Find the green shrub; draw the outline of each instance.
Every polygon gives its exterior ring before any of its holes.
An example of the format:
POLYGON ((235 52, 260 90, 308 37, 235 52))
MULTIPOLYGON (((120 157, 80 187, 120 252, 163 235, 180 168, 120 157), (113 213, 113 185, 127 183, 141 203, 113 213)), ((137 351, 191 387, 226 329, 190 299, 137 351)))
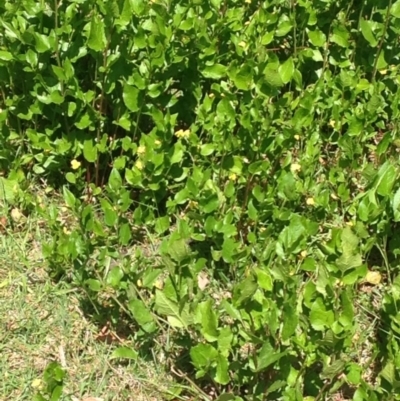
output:
POLYGON ((400 1, 244 1, 82 0, 56 1, 5 1, 0 6, 1 169, 20 182, 39 176, 63 192, 65 203, 75 218, 66 224, 57 205, 43 211, 54 235, 44 249, 56 276, 68 275, 76 284, 85 287, 95 305, 113 309, 114 319, 132 319, 138 327, 135 337, 139 344, 150 342, 166 349, 174 363, 191 374, 190 365, 199 386, 211 382, 219 395, 228 392, 240 399, 273 400, 316 400, 346 389, 354 400, 379 400, 398 390, 398 287, 396 262, 399 249, 395 222, 399 221, 398 158, 400 1), (361 283, 374 269, 383 274, 387 286, 382 289, 382 342, 372 345, 371 358, 377 361, 372 380, 365 377, 368 364, 358 356, 366 339, 359 305, 361 283), (150 255, 137 244, 139 234, 152 249, 150 255), (168 335, 171 342, 160 345, 159 337, 168 335))

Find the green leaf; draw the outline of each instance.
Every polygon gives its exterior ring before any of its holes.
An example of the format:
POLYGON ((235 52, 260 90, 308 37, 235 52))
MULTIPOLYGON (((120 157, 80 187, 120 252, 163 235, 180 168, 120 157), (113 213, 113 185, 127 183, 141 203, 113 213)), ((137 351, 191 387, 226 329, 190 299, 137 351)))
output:
POLYGON ((108 183, 111 189, 115 191, 119 190, 122 186, 122 178, 119 172, 116 168, 113 168, 111 171, 109 178, 108 183))
POLYGON ((317 298, 314 302, 311 307, 310 316, 310 323, 314 330, 318 331, 322 331, 326 328, 328 328, 333 324, 334 320, 334 314, 332 310, 327 310, 321 298, 317 298))
POLYGON ((262 269, 258 268, 255 268, 254 270, 257 278, 257 282, 260 287, 267 291, 272 291, 273 287, 273 283, 271 275, 266 271, 262 269))
POLYGON ((63 192, 65 203, 66 201, 67 206, 73 209, 76 203, 76 198, 68 188, 64 186, 63 188, 63 192))
POLYGON ((171 239, 168 249, 168 253, 176 262, 180 262, 186 258, 190 253, 190 249, 187 243, 184 239, 171 239))
POLYGON ((392 4, 392 6, 390 10, 391 15, 395 17, 396 18, 400 18, 400 0, 397 0, 396 2, 392 4))
POLYGON ((129 223, 123 223, 119 229, 119 243, 124 246, 128 245, 132 237, 132 235, 131 228, 129 223))
POLYGON ((15 199, 15 197, 18 192, 19 188, 18 182, 14 180, 3 178, 5 177, 0 177, 0 204, 13 203, 15 199))
POLYGON ((217 358, 217 367, 216 372, 215 379, 217 383, 225 385, 229 383, 230 382, 229 369, 229 365, 228 361, 226 357, 220 354, 217 358))
POLYGON ((346 369, 346 377, 348 381, 352 384, 356 386, 360 384, 362 376, 362 368, 358 365, 355 363, 349 363, 346 369))
POLYGON ((294 70, 294 64, 293 59, 294 58, 290 57, 281 65, 280 65, 278 70, 281 78, 282 82, 286 84, 286 83, 290 82, 293 76, 294 70))
POLYGON ((9 61, 13 59, 13 57, 11 53, 7 51, 1 50, 0 51, 0 60, 7 61, 9 61))
POLYGON ((363 37, 369 42, 372 47, 376 47, 378 43, 378 42, 375 37, 372 29, 373 23, 373 21, 367 20, 366 20, 362 18, 360 22, 360 26, 363 37))
POLYGON ((332 380, 337 376, 342 373, 345 366, 345 362, 342 360, 336 360, 330 365, 324 368, 321 374, 321 378, 326 379, 332 380))
POLYGON ((310 43, 317 47, 322 47, 325 45, 326 41, 326 37, 324 33, 317 28, 313 31, 309 30, 307 30, 307 33, 310 43))
POLYGON ((296 309, 293 305, 287 303, 284 305, 283 312, 283 323, 281 337, 282 335, 282 340, 285 341, 289 339, 295 332, 298 324, 298 315, 296 309))
POLYGON ((201 146, 200 154, 203 156, 208 156, 212 154, 215 150, 215 145, 213 144, 205 144, 201 146))
POLYGON ((233 298, 234 304, 235 306, 239 306, 249 299, 254 295, 257 290, 258 286, 257 283, 252 276, 247 277, 247 278, 235 285, 234 289, 233 298))
POLYGON ((380 373, 380 377, 381 375, 392 387, 395 381, 395 374, 396 370, 394 365, 392 361, 388 361, 385 366, 380 373))
POLYGON ((165 315, 174 319, 169 320, 170 324, 174 327, 180 327, 187 328, 191 321, 190 317, 186 308, 180 310, 178 304, 170 300, 166 296, 162 291, 156 290, 155 299, 155 307, 156 311, 162 315, 165 315))
POLYGON ((170 227, 170 217, 168 216, 164 216, 156 219, 155 225, 155 229, 157 233, 158 234, 162 234, 167 231, 170 227))
POLYGON ((224 65, 220 64, 213 64, 215 65, 205 67, 202 72, 203 76, 207 78, 214 79, 220 79, 226 76, 227 69, 224 65))
POLYGON ((137 322, 140 326, 142 326, 146 325, 146 324, 154 321, 153 316, 145 305, 142 300, 137 299, 133 299, 128 302, 128 307, 133 317, 137 322))
POLYGON ((37 52, 42 53, 43 53, 51 49, 50 40, 49 42, 49 37, 45 35, 37 33, 34 33, 34 36, 36 44, 35 48, 37 52))
POLYGON ((107 275, 107 279, 106 280, 107 284, 115 288, 118 288, 121 280, 123 278, 124 274, 122 269, 118 266, 113 266, 115 267, 111 268, 107 275))
POLYGON ((137 112, 140 108, 139 99, 140 91, 135 87, 125 84, 123 88, 123 99, 124 103, 128 109, 132 112, 137 112))
POLYGON ((99 52, 105 50, 107 41, 106 40, 104 24, 103 20, 98 17, 99 16, 94 15, 91 20, 90 29, 87 45, 93 50, 99 52))
POLYGON ((202 368, 206 368, 210 366, 218 357, 218 353, 216 349, 212 345, 208 344, 202 344, 200 343, 190 349, 190 356, 193 363, 195 367, 199 369, 202 368))
POLYGON ((102 285, 99 280, 91 279, 89 279, 85 281, 85 283, 92 291, 97 292, 101 291, 102 287, 102 285))
POLYGON ((234 336, 230 327, 222 327, 219 333, 218 340, 218 349, 219 353, 223 355, 228 356, 230 351, 232 347, 232 343, 234 336))
POLYGON ((379 195, 385 196, 389 196, 392 194, 392 190, 397 177, 397 170, 390 161, 386 161, 381 167, 378 172, 377 177, 377 181, 375 185, 376 191, 379 195))
POLYGON ((279 360, 284 356, 288 354, 289 350, 282 352, 278 352, 273 348, 269 342, 265 342, 264 344, 258 353, 256 361, 256 365, 253 370, 256 372, 260 372, 262 371, 279 360))
POLYGON ((110 359, 127 359, 136 360, 138 357, 138 352, 133 349, 132 348, 123 346, 118 348, 113 351, 110 357, 110 359))
POLYGON ((217 317, 213 309, 214 308, 213 301, 209 299, 203 302, 198 305, 198 311, 201 317, 202 333, 207 341, 212 342, 217 341, 218 337, 218 329, 217 331, 218 324, 217 317))
POLYGON ((94 140, 92 139, 86 139, 84 142, 83 149, 83 153, 84 157, 88 162, 92 163, 96 161, 97 159, 97 148, 94 143, 94 140))
POLYGON ((333 28, 333 33, 331 37, 331 41, 337 44, 342 47, 346 48, 350 46, 348 41, 349 37, 349 33, 344 25, 340 25, 333 28))
POLYGON ((396 192, 393 198, 392 205, 393 212, 394 216, 394 221, 398 222, 399 220, 400 222, 400 187, 396 192))

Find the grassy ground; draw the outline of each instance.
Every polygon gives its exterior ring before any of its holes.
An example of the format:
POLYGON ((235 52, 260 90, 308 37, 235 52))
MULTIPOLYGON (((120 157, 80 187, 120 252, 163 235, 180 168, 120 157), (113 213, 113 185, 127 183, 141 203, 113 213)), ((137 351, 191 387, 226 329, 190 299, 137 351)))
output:
POLYGON ((166 398, 166 394, 173 384, 172 380, 156 363, 132 361, 120 363, 109 357, 118 344, 108 344, 104 330, 93 324, 81 311, 78 294, 62 283, 52 283, 48 278, 40 250, 43 233, 38 227, 37 221, 32 218, 16 233, 7 229, 0 232, 0 400, 30 401, 37 390, 45 368, 50 361, 57 361, 67 372, 62 399, 75 401, 142 400, 158 400, 166 398))

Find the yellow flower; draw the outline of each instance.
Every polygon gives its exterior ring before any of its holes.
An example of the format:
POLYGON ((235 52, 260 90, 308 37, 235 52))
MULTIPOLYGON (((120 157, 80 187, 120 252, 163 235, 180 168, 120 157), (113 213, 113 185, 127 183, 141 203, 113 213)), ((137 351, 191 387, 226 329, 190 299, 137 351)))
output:
POLYGON ((159 146, 160 144, 161 146, 161 141, 157 139, 157 140, 154 141, 155 145, 159 146))
POLYGON ((371 284, 376 285, 380 284, 382 277, 380 273, 376 271, 368 271, 368 272, 365 278, 365 281, 371 284))
POLYGON ((181 129, 176 132, 175 131, 175 136, 179 138, 188 138, 190 135, 190 131, 188 130, 183 130, 181 129))
POLYGON ((138 170, 142 170, 144 166, 143 165, 142 161, 138 160, 137 160, 135 164, 135 166, 138 170))
POLYGON ((208 95, 210 99, 214 98, 215 96, 215 94, 213 93, 211 93, 208 95))
POLYGON ((245 0, 246 5, 247 4, 251 4, 251 0, 245 0))
POLYGON ((301 170, 301 165, 297 163, 293 163, 291 166, 291 171, 293 172, 297 172, 301 170))
POLYGON ((307 252, 308 251, 304 250, 302 251, 301 252, 301 257, 304 258, 307 256, 307 252))
POLYGON ((307 198, 306 203, 308 205, 315 205, 315 203, 314 199, 310 197, 311 198, 307 198))
POLYGON ((238 176, 234 173, 232 173, 229 175, 229 179, 232 181, 236 181, 237 177, 238 176))
POLYGON ((160 280, 156 280, 156 283, 155 281, 154 285, 157 289, 162 290, 164 285, 162 281, 160 280))
POLYGON ((238 47, 239 46, 243 48, 245 48, 247 44, 246 43, 245 41, 241 41, 238 43, 238 47))
POLYGON ((294 137, 297 141, 300 140, 300 135, 296 134, 295 136, 294 134, 294 137))
POLYGON ((139 146, 137 150, 137 154, 138 154, 140 155, 145 153, 146 149, 144 146, 139 146))
POLYGON ((332 120, 329 121, 329 125, 333 128, 335 127, 336 121, 332 119, 332 120))
POLYGON ((81 162, 80 162, 75 159, 74 158, 71 162, 71 168, 74 170, 76 170, 80 168, 81 164, 81 162))
POLYGON ((34 388, 38 388, 42 387, 42 380, 38 378, 36 379, 34 379, 31 384, 32 387, 34 388))

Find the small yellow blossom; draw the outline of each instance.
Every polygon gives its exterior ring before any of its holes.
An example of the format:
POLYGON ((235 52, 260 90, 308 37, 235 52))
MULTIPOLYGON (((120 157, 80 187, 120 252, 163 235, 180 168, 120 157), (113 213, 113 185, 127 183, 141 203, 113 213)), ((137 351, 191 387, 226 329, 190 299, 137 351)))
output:
POLYGON ((232 181, 236 181, 237 177, 238 176, 234 173, 232 173, 229 175, 229 179, 232 181))
POLYGON ((368 271, 368 272, 365 278, 365 281, 371 284, 376 285, 380 284, 382 277, 380 273, 376 271, 368 271))
POLYGON ((291 168, 292 173, 293 172, 297 172, 301 170, 301 165, 297 163, 293 163, 290 168, 291 168))
POLYGON ((315 205, 315 202, 313 198, 311 197, 309 198, 307 198, 306 203, 307 205, 311 205, 309 206, 315 205))
POLYGON ((143 286, 142 280, 140 279, 137 280, 137 285, 139 288, 143 286))
POLYGON ((294 134, 294 137, 297 141, 300 140, 300 135, 296 134, 295 136, 294 134))
POLYGON ((247 4, 251 4, 251 0, 245 0, 246 5, 247 4))
POLYGON ((34 379, 31 384, 32 387, 34 388, 38 388, 42 387, 42 380, 38 378, 36 379, 34 379))
POLYGON ((68 228, 64 226, 63 229, 64 234, 69 235, 71 234, 71 231, 67 229, 68 228))
POLYGON ((336 121, 332 119, 329 121, 329 125, 333 128, 335 127, 336 121))
POLYGON ((209 93, 209 95, 208 95, 210 99, 214 98, 215 96, 215 94, 213 93, 209 93))
POLYGON ((161 141, 157 139, 154 141, 155 145, 159 146, 160 144, 161 146, 161 141))
POLYGON ((11 211, 11 216, 14 222, 19 222, 23 216, 21 212, 18 208, 13 208, 11 211))
POLYGON ((138 154, 140 155, 145 153, 146 149, 144 146, 139 146, 137 150, 137 154, 138 154))
POLYGON ((354 223, 352 221, 348 221, 347 223, 346 221, 346 225, 352 227, 350 226, 354 226, 354 223))
POLYGON ((300 254, 302 258, 305 258, 307 256, 307 252, 308 251, 304 250, 303 251, 302 250, 300 254))
POLYGON ((155 281, 154 285, 157 289, 162 290, 163 288, 163 282, 160 280, 156 280, 156 283, 155 281))
POLYGON ((179 138, 188 138, 190 135, 190 130, 183 130, 181 129, 176 132, 175 131, 175 136, 179 138))
POLYGON ((247 44, 246 43, 245 41, 241 41, 238 43, 238 47, 239 46, 243 48, 245 48, 247 44))
POLYGON ((382 69, 384 70, 379 70, 380 74, 385 75, 387 74, 387 69, 382 69))
POLYGON ((137 160, 135 164, 135 166, 138 170, 142 170, 143 169, 143 165, 142 161, 138 160, 137 160))
POLYGON ((330 194, 332 195, 330 195, 332 199, 337 200, 338 198, 338 196, 336 194, 332 193, 330 194))
POLYGON ((75 159, 74 158, 71 162, 71 168, 74 170, 76 170, 80 168, 81 164, 81 162, 80 162, 75 159))

